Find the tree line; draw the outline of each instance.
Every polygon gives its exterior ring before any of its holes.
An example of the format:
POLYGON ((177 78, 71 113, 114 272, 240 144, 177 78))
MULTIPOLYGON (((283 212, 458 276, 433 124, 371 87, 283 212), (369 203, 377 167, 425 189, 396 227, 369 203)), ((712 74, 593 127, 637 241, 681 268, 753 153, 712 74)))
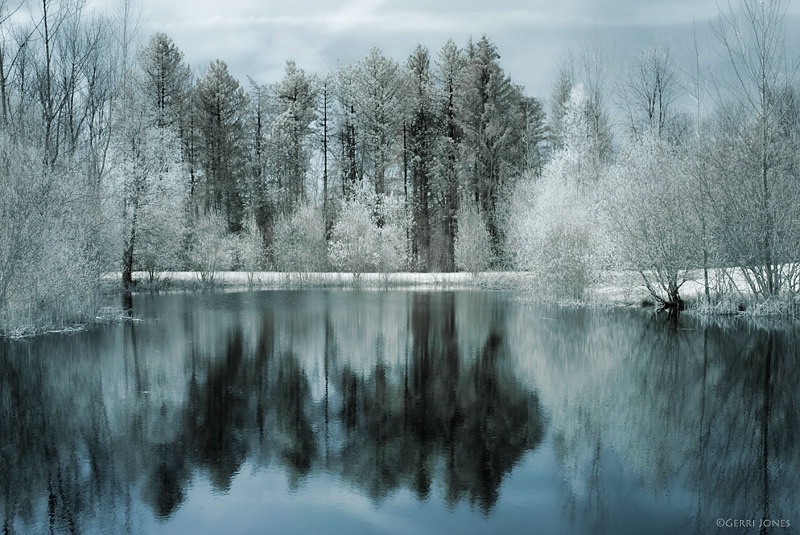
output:
POLYGON ((132 0, 120 0, 110 13, 88 12, 79 0, 31 1, 27 23, 5 2, 0 2, 0 222, 0 309, 4 324, 47 325, 93 310, 97 284, 104 273, 120 271, 126 288, 133 284, 133 271, 196 270, 209 280, 217 270, 470 271, 509 269, 535 271, 543 294, 581 298, 591 283, 613 268, 639 271, 655 299, 677 307, 681 285, 702 269, 708 302, 743 279, 753 294, 766 300, 798 290, 798 148, 797 67, 783 32, 787 1, 743 2, 738 10, 722 11, 714 29, 728 65, 723 75, 706 76, 700 67, 679 67, 670 42, 658 39, 628 64, 625 75, 612 83, 600 47, 585 46, 563 55, 549 102, 530 96, 502 68, 498 49, 487 35, 460 46, 451 40, 435 53, 419 45, 401 63, 372 48, 363 59, 314 75, 288 60, 282 81, 269 84, 236 80, 222 59, 192 70, 177 44, 163 32, 143 39, 132 0))

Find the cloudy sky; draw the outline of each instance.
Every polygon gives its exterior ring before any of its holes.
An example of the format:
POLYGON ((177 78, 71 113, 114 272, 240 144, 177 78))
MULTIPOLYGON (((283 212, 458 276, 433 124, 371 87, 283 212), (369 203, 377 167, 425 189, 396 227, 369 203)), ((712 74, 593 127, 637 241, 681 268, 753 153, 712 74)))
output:
MULTIPOLYGON (((693 56, 693 22, 696 26, 703 49, 706 41, 712 39, 711 25, 718 12, 718 5, 727 6, 726 0, 492 0, 350 0, 339 2, 320 0, 141 0, 142 30, 145 37, 159 30, 169 35, 184 52, 188 62, 197 69, 217 58, 224 60, 242 83, 248 75, 261 84, 280 80, 286 59, 292 59, 308 72, 321 73, 347 61, 363 58, 372 47, 378 47, 387 55, 402 62, 421 43, 435 53, 450 37, 461 45, 486 33, 497 46, 506 72, 531 95, 543 98, 549 97, 558 57, 565 48, 593 35, 600 38, 612 59, 612 70, 618 67, 657 36, 671 38, 675 44, 677 59, 690 63, 693 56)), ((794 1, 789 7, 789 23, 795 30, 800 19, 800 2, 794 1)), ((90 0, 90 7, 107 11, 115 0, 90 0)))

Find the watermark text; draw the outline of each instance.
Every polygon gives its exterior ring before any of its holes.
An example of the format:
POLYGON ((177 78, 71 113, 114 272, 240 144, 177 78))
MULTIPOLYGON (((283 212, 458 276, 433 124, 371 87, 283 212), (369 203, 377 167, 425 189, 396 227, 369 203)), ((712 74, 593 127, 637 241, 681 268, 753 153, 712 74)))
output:
POLYGON ((769 519, 765 518, 759 519, 747 519, 725 518, 719 518, 716 522, 717 527, 724 528, 790 528, 792 523, 788 520, 782 519, 769 519))

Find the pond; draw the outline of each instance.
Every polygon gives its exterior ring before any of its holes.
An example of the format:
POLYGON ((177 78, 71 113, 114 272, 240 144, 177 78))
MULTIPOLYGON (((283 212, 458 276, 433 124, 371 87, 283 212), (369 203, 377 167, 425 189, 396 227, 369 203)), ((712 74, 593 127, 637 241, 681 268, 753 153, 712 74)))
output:
POLYGON ((378 291, 342 289, 133 295, 136 322, 99 326, 82 333, 0 342, 0 518, 5 533, 341 533, 726 533, 793 532, 800 523, 800 459, 798 330, 766 328, 738 322, 704 325, 688 316, 673 322, 638 311, 557 309, 532 305, 495 291, 378 291))

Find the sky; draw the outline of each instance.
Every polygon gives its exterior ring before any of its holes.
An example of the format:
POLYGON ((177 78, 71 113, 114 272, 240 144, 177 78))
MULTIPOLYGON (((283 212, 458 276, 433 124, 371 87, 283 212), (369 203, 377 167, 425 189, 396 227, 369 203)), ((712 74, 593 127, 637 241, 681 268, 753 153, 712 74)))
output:
MULTIPOLYGON (((348 0, 339 3, 323 0, 137 0, 142 4, 141 29, 145 38, 156 32, 166 32, 183 52, 188 63, 197 71, 213 59, 222 59, 244 86, 248 76, 260 84, 280 81, 288 58, 307 72, 322 74, 341 64, 362 59, 374 46, 398 61, 404 61, 419 43, 428 47, 434 56, 449 38, 463 46, 470 37, 477 39, 486 34, 497 46, 503 68, 515 83, 524 86, 527 94, 546 100, 550 95, 560 55, 570 46, 577 46, 592 36, 609 57, 609 73, 612 80, 639 50, 659 37, 673 40, 676 59, 689 68, 694 58, 694 27, 706 62, 714 60, 704 43, 713 40, 712 24, 721 8, 727 9, 727 0, 348 0)), ((791 28, 800 28, 800 1, 794 0, 790 5, 787 20, 791 28)), ((89 0, 89 7, 110 12, 115 0, 89 0)))

